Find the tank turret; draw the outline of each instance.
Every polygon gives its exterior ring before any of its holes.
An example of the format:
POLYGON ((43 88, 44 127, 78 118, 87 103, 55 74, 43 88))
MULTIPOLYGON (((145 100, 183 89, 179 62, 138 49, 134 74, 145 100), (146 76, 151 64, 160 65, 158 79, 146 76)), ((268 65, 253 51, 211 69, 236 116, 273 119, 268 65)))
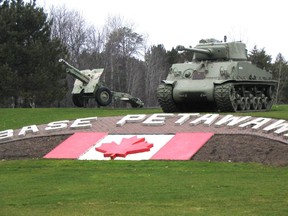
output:
POLYGON ((193 48, 181 46, 177 46, 177 51, 192 52, 194 57, 191 62, 173 64, 166 79, 162 81, 157 90, 157 94, 158 100, 164 112, 174 112, 197 111, 211 110, 227 112, 250 111, 259 111, 270 110, 272 106, 276 90, 277 82, 273 80, 271 73, 257 67, 247 60, 247 54, 246 45, 241 42, 223 42, 213 39, 208 39, 204 40, 200 40, 199 44, 193 48))
POLYGON ((186 48, 185 46, 179 45, 176 47, 176 50, 181 51, 187 51, 199 53, 204 54, 209 56, 214 54, 213 53, 211 49, 207 49, 191 48, 192 47, 186 48))
POLYGON ((177 46, 177 50, 180 51, 185 51, 192 52, 194 53, 193 58, 195 60, 217 60, 221 59, 226 60, 230 60, 247 61, 247 53, 246 46, 245 44, 241 42, 237 42, 223 43, 219 41, 215 40, 211 42, 211 38, 210 40, 201 40, 199 44, 193 48, 189 48, 179 45, 177 46))

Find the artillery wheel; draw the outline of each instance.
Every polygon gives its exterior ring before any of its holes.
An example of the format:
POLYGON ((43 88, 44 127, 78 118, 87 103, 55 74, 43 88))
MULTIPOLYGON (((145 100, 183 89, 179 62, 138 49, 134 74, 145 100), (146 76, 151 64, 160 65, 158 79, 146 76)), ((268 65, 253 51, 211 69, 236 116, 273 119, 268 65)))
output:
POLYGON ((84 99, 82 94, 81 93, 79 94, 72 94, 72 100, 75 106, 80 107, 84 107, 84 99))
POLYGON ((101 106, 108 106, 112 101, 112 94, 110 90, 108 88, 104 87, 100 87, 96 92, 95 99, 97 103, 101 106))
POLYGON ((171 85, 161 84, 158 86, 157 93, 157 97, 160 105, 162 109, 165 113, 168 113, 179 112, 179 110, 177 106, 176 105, 175 101, 173 99, 173 86, 171 85))

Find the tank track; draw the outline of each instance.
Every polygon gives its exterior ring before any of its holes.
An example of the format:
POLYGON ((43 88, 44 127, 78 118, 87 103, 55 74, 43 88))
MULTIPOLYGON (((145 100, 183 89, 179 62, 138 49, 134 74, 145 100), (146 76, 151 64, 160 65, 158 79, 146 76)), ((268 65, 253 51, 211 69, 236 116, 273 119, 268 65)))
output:
POLYGON ((157 95, 158 101, 163 111, 163 112, 168 113, 179 112, 180 110, 177 106, 173 99, 173 86, 164 84, 163 83, 159 85, 157 89, 157 95))
POLYGON ((223 112, 241 112, 262 111, 267 111, 271 109, 276 92, 275 84, 242 83, 226 83, 219 85, 215 86, 214 96, 217 106, 218 111, 223 112))

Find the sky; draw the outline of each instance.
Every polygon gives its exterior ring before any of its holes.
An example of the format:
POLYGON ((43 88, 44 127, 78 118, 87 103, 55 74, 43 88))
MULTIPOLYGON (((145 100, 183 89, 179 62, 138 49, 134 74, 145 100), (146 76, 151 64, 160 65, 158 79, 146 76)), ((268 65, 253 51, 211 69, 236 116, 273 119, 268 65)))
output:
POLYGON ((154 45, 163 44, 167 51, 178 45, 192 46, 193 47, 197 45, 200 39, 211 38, 222 40, 226 34, 229 41, 241 41, 246 43, 248 51, 251 51, 255 45, 260 49, 264 48, 267 54, 275 60, 278 53, 282 54, 287 61, 288 59, 288 31, 287 27, 288 1, 284 0, 205 0, 198 1, 192 0, 102 0, 36 0, 37 5, 44 8, 47 13, 52 6, 64 6, 69 9, 78 11, 88 23, 100 29, 104 26, 109 16, 119 16, 129 23, 134 24, 134 31, 143 35, 148 35, 147 41, 148 45, 154 45))

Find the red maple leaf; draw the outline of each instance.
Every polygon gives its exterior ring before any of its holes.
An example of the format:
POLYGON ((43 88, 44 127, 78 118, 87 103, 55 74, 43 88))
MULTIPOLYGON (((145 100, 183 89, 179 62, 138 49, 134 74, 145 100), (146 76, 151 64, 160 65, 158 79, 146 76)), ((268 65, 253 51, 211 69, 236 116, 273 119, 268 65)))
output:
POLYGON ((114 141, 110 143, 103 143, 100 147, 96 147, 95 150, 104 153, 104 157, 111 157, 109 158, 114 159, 117 157, 125 157, 129 154, 131 154, 149 151, 153 146, 153 144, 150 144, 145 141, 145 138, 139 138, 136 136, 134 136, 130 138, 123 138, 118 146, 114 141))

